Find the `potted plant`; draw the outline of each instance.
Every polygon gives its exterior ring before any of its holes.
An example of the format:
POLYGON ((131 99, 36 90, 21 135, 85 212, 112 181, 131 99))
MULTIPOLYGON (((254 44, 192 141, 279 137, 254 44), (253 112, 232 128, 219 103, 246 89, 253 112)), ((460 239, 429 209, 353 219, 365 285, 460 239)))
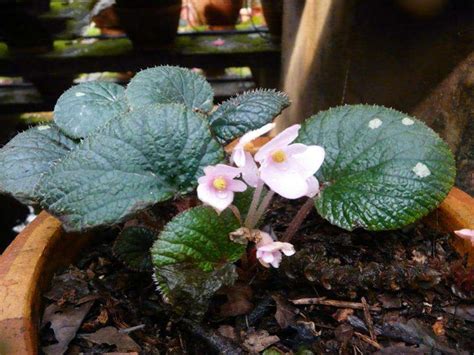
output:
POLYGON ((196 12, 197 17, 200 23, 209 25, 210 29, 218 30, 229 29, 233 29, 238 19, 243 4, 243 0, 191 0, 192 3, 196 12))
MULTIPOLYGON (((314 209, 332 224, 349 231, 358 228, 376 231, 397 229, 417 221, 434 209, 447 197, 454 180, 454 160, 445 143, 421 122, 397 111, 377 106, 358 105, 338 107, 313 116, 301 126, 295 125, 257 147, 251 143, 273 128, 272 119, 290 104, 287 95, 273 91, 258 90, 245 93, 225 102, 213 111, 213 95, 210 85, 199 75, 183 68, 164 66, 145 70, 137 74, 126 89, 111 83, 90 82, 75 86, 63 94, 56 104, 53 123, 34 127, 18 135, 0 151, 0 188, 26 202, 38 202, 57 219, 44 212, 12 245, 2 258, 0 284, 8 306, 1 309, 0 331, 11 350, 33 352, 37 345, 37 325, 40 291, 56 269, 49 261, 67 263, 90 238, 69 234, 120 224, 121 232, 113 247, 117 257, 134 269, 148 269, 153 273, 156 285, 165 302, 181 317, 200 320, 204 316, 212 296, 223 286, 231 286, 239 277, 245 279, 266 268, 278 268, 285 254, 287 261, 296 252, 292 238, 310 211, 314 209), (285 232, 276 237, 270 230, 263 230, 262 222, 276 194, 287 207, 292 199, 305 199, 285 232), (180 213, 167 222, 150 212, 153 205, 188 198, 180 213), (64 248, 63 239, 77 243, 60 258, 57 253, 64 248), (193 191, 196 187, 201 206, 194 207, 193 191), (231 157, 225 158, 223 146, 237 139, 227 150, 231 157), (23 272, 29 278, 20 284, 18 278, 23 272)), ((455 218, 447 228, 472 228, 472 199, 455 190, 441 206, 440 218, 455 218)))
POLYGON ((120 26, 120 21, 118 17, 115 5, 115 0, 100 0, 95 2, 90 14, 91 18, 95 25, 100 30, 102 35, 115 36, 124 35, 124 31, 120 26))
POLYGON ((181 10, 181 0, 116 0, 116 10, 119 20, 120 26, 124 29, 136 48, 145 50, 156 48, 157 46, 169 44, 173 42, 176 36, 181 10))
POLYGON ((278 0, 274 1, 270 0, 261 0, 263 13, 266 22, 271 35, 278 40, 281 38, 282 32, 283 2, 283 0, 278 0))

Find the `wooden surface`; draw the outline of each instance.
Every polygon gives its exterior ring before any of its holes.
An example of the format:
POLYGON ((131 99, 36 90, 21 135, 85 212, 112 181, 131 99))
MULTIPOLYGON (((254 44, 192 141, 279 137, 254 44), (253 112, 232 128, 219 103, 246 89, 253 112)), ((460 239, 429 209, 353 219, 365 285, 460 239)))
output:
MULTIPOLYGON (((474 1, 454 0, 445 2, 445 6, 430 16, 421 18, 414 13, 402 8, 399 0, 390 1, 370 0, 361 1, 349 0, 306 0, 301 11, 301 0, 285 0, 284 30, 282 47, 283 79, 283 89, 289 93, 293 105, 283 113, 278 129, 283 128, 297 122, 301 122, 309 116, 334 105, 364 103, 383 105, 409 113, 474 50, 474 1)), ((413 3, 430 3, 426 1, 413 3)))
POLYGON ((460 63, 448 77, 440 83, 424 101, 419 104, 413 112, 414 116, 424 121, 444 139, 449 145, 451 150, 456 156, 457 169, 456 186, 469 193, 474 195, 474 77, 474 52, 472 52, 464 61, 460 63))
POLYGON ((285 0, 282 51, 283 73, 282 71, 283 90, 287 92, 292 102, 291 106, 285 110, 277 122, 277 131, 296 123, 301 122, 308 117, 322 109, 339 104, 343 95, 346 60, 342 51, 345 47, 348 30, 351 24, 347 17, 351 15, 350 9, 353 0, 328 0, 324 1, 312 0, 305 0, 304 5, 298 0, 298 6, 292 6, 293 0, 285 0))
POLYGON ((168 64, 194 68, 219 68, 244 66, 263 67, 279 65, 280 59, 280 50, 278 45, 271 41, 265 33, 236 34, 222 35, 178 35, 176 42, 172 45, 147 52, 135 51, 130 40, 126 38, 108 39, 93 39, 77 41, 56 41, 54 51, 39 55, 14 55, 8 51, 8 47, 0 45, 0 75, 11 76, 47 76, 52 73, 56 76, 71 74, 111 71, 135 71, 152 66, 168 64), (221 37, 226 42, 221 46, 215 46, 212 42, 221 37))

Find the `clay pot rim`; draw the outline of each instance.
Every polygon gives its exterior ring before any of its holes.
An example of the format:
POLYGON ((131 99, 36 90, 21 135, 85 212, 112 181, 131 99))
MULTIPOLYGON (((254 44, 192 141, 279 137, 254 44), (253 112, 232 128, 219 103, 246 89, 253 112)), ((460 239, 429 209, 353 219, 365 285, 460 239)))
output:
MULTIPOLYGON (((4 295, 0 309, 0 346, 7 346, 8 353, 18 353, 37 354, 39 345, 38 340, 38 326, 40 322, 41 295, 46 289, 53 275, 61 266, 65 266, 73 262, 80 252, 92 238, 91 234, 81 235, 80 239, 76 235, 64 233, 60 222, 48 213, 43 211, 25 230, 21 232, 0 257, 0 295, 4 295), (60 264, 55 256, 61 253, 60 264)), ((474 198, 459 189, 454 187, 437 210, 424 219, 432 227, 446 231, 451 231, 463 228, 474 228, 474 198)), ((468 253, 470 263, 474 265, 474 248, 466 241, 455 237, 452 244, 461 255, 468 253)))

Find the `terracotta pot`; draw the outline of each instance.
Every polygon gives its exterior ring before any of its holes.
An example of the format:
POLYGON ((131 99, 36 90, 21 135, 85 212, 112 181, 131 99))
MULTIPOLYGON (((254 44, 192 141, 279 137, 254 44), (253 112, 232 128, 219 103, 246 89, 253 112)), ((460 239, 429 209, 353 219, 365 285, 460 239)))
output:
POLYGON ((96 13, 93 13, 92 21, 95 23, 96 27, 100 29, 102 35, 116 36, 123 35, 124 31, 121 27, 119 18, 117 14, 116 8, 115 6, 111 6, 106 8, 102 9, 96 13))
POLYGON ((117 6, 115 9, 120 21, 120 25, 125 31, 136 49, 147 50, 153 49, 160 46, 172 43, 176 36, 179 23, 181 8, 181 0, 177 0, 170 4, 166 5, 158 4, 147 7, 133 7, 117 6))
POLYGON ((243 0, 192 0, 192 3, 196 11, 197 16, 200 23, 209 25, 211 29, 230 29, 234 28, 240 13, 240 10, 243 5, 243 0))
POLYGON ((53 275, 59 268, 67 266, 76 259, 80 252, 92 240, 92 234, 68 234, 64 233, 58 220, 44 211, 18 235, 0 257, 0 354, 37 354, 39 349, 38 338, 38 328, 40 323, 42 300, 42 293, 47 289, 53 275))
POLYGON ((283 0, 261 0, 263 14, 269 30, 270 34, 275 37, 275 40, 280 40, 282 33, 282 27, 283 5, 283 0))
MULTIPOLYGON (((78 236, 64 233, 59 221, 46 212, 42 212, 33 223, 28 226, 11 244, 0 258, 0 352, 10 354, 36 354, 38 350, 38 330, 40 322, 40 311, 42 304, 42 295, 55 272, 62 266, 68 265, 74 261, 80 250, 86 246, 91 239, 91 235, 78 236)), ((450 231, 463 228, 474 228, 474 198, 454 187, 439 208, 426 219, 431 225, 439 229, 450 231)), ((461 254, 469 253, 469 262, 474 266, 474 248, 458 238, 454 238, 454 245, 461 254)))

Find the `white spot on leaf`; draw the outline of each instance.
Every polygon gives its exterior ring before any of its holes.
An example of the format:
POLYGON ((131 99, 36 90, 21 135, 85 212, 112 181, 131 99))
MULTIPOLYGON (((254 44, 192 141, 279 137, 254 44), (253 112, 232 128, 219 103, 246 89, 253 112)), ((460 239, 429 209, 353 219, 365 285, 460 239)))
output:
POLYGON ((50 128, 50 126, 46 125, 41 125, 36 128, 40 131, 51 129, 50 128))
POLYGON ((370 129, 374 129, 379 128, 382 124, 383 123, 381 119, 377 118, 375 118, 370 121, 369 122, 369 127, 370 129))
POLYGON ((81 92, 78 92, 74 95, 77 97, 81 97, 86 95, 86 94, 81 92))
POLYGON ((431 172, 428 167, 424 164, 420 162, 418 162, 412 170, 418 177, 423 178, 428 176, 431 175, 431 172))
POLYGON ((413 120, 408 117, 406 117, 402 119, 402 124, 407 126, 412 125, 415 123, 413 120))

